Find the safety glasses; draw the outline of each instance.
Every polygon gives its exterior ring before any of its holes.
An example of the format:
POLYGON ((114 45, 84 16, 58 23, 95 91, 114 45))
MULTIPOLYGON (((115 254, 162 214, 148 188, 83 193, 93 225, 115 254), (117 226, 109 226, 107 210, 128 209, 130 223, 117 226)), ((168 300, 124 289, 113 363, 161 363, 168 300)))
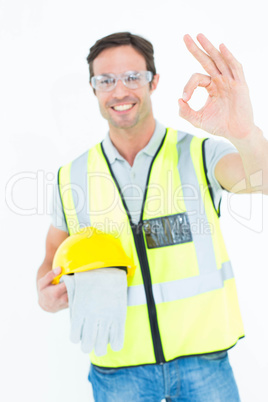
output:
POLYGON ((118 80, 121 80, 124 85, 128 88, 132 89, 136 89, 142 87, 153 80, 153 73, 150 71, 129 71, 119 74, 105 74, 91 77, 91 82, 92 86, 95 90, 108 92, 113 90, 116 87, 118 80))

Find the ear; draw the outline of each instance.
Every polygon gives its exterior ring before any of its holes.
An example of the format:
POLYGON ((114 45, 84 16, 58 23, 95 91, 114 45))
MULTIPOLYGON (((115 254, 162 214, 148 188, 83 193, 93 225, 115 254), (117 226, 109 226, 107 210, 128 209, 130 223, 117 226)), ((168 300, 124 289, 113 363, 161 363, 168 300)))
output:
POLYGON ((159 80, 160 76, 161 75, 157 74, 155 76, 154 74, 153 80, 151 82, 151 86, 150 93, 154 92, 157 87, 159 80))

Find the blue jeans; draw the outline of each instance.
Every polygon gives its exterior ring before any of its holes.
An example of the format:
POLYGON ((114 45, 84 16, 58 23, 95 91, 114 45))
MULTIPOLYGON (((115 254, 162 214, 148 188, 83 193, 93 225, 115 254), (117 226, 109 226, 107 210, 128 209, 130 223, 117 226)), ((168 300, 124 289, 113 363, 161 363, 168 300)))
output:
POLYGON ((146 365, 128 368, 119 368, 113 369, 101 368, 91 365, 88 378, 92 385, 95 402, 136 402, 140 401, 147 402, 159 402, 163 400, 175 402, 179 401, 190 402, 236 402, 240 401, 239 395, 232 369, 230 365, 227 352, 219 352, 214 354, 191 357, 180 358, 173 361, 157 365, 146 365))

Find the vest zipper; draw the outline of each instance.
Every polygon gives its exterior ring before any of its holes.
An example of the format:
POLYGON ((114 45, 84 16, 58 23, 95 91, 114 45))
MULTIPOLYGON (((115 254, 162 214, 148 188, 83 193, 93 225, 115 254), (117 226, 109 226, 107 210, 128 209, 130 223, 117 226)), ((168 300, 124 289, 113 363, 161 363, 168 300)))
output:
POLYGON ((140 217, 140 223, 137 225, 133 223, 128 209, 119 185, 115 177, 108 159, 101 143, 102 152, 107 163, 110 172, 118 189, 120 195, 126 212, 128 216, 130 225, 132 230, 137 253, 139 260, 143 279, 150 325, 156 363, 159 364, 166 362, 163 351, 160 335, 157 319, 156 309, 152 289, 152 285, 147 254, 142 229, 142 220, 148 185, 152 167, 155 160, 165 141, 167 130, 165 135, 154 156, 150 166, 147 178, 146 187, 143 200, 140 217))
POLYGON ((158 324, 157 319, 157 314, 153 294, 152 289, 152 285, 149 267, 144 239, 142 229, 142 224, 136 225, 132 223, 132 229, 136 248, 140 264, 144 285, 147 303, 150 324, 153 343, 156 362, 158 364, 165 362, 165 360, 162 346, 158 324))

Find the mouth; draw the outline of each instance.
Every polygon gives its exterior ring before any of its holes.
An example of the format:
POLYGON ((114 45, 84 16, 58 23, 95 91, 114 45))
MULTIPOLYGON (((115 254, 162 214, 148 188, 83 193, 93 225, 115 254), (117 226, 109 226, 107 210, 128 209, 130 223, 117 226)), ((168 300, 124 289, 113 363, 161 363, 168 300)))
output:
POLYGON ((122 113, 126 113, 131 110, 133 109, 136 104, 137 103, 130 103, 126 104, 121 104, 115 105, 111 107, 115 112, 122 114, 122 113))

